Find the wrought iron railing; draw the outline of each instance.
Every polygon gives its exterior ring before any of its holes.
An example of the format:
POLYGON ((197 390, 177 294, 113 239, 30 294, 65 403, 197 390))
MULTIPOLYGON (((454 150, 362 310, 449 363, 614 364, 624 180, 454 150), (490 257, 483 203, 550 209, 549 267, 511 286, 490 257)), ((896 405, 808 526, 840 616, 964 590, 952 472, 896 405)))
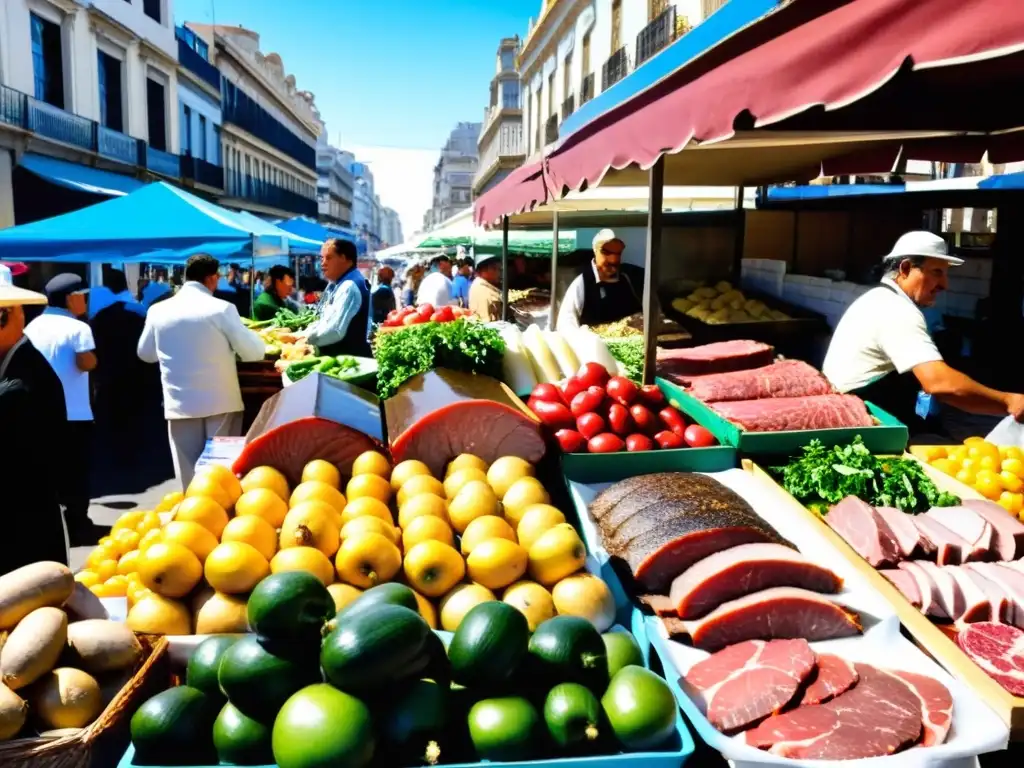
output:
POLYGON ((556 142, 558 139, 558 127, 559 123, 557 114, 553 114, 545 121, 544 136, 545 144, 550 144, 556 142))
POLYGON ((33 98, 29 97, 26 123, 25 127, 29 130, 55 140, 87 150, 95 150, 95 123, 59 108, 33 98))
POLYGON ((676 6, 669 6, 637 34, 635 63, 637 67, 668 46, 676 38, 676 6))
POLYGON ((288 155, 311 170, 316 170, 316 150, 269 113, 257 102, 244 91, 224 78, 222 85, 222 118, 224 122, 237 125, 255 136, 288 155))
POLYGON ((623 46, 613 53, 605 63, 602 68, 602 91, 606 90, 626 76, 629 71, 629 59, 627 49, 623 46))
POLYGON ((218 189, 224 189, 224 172, 222 167, 193 156, 181 156, 181 163, 182 177, 193 181, 198 184, 218 189))
POLYGON ((102 155, 129 164, 134 164, 138 163, 139 141, 120 132, 97 124, 97 152, 102 155))
POLYGON ((144 165, 148 170, 162 175, 176 178, 181 176, 180 157, 176 155, 160 150, 154 148, 146 143, 144 162, 140 162, 140 165, 144 165))
POLYGON ((196 75, 220 93, 220 74, 218 69, 189 45, 186 41, 178 38, 178 60, 181 65, 196 75))
POLYGON ((575 110, 575 95, 571 95, 562 102, 561 115, 563 121, 569 117, 575 110))
POLYGON ((27 95, 13 89, 0 85, 0 122, 21 128, 25 127, 27 107, 27 95))
POLYGON ((249 175, 242 175, 242 189, 235 192, 238 196, 259 204, 315 218, 318 213, 318 205, 315 198, 308 198, 284 188, 271 184, 249 175))
POLYGON ((581 106, 591 100, 595 94, 594 92, 595 76, 593 72, 584 77, 581 83, 579 104, 581 106))

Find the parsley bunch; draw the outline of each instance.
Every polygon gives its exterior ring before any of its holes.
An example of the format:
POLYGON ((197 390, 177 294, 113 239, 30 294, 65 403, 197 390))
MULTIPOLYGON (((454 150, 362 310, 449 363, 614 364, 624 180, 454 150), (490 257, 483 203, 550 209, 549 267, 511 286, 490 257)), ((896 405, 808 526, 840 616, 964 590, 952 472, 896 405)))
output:
POLYGON ((642 336, 626 339, 604 339, 609 352, 613 358, 624 366, 626 377, 638 383, 642 381, 645 349, 642 336))

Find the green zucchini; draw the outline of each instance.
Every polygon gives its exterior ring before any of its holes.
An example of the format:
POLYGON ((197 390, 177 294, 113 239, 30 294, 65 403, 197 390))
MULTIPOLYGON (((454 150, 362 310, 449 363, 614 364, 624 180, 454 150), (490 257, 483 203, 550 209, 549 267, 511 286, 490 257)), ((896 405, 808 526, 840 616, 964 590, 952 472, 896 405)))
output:
POLYGON ((465 686, 501 685, 511 679, 526 655, 529 641, 529 627, 525 616, 517 609, 503 602, 492 601, 478 604, 466 614, 451 640, 448 651, 453 680, 465 686))
POLYGON ((546 682, 552 685, 565 682, 574 682, 584 685, 596 694, 602 693, 608 685, 609 677, 607 657, 604 641, 594 626, 586 619, 569 615, 559 615, 542 622, 536 629, 529 642, 529 652, 534 666, 546 682))

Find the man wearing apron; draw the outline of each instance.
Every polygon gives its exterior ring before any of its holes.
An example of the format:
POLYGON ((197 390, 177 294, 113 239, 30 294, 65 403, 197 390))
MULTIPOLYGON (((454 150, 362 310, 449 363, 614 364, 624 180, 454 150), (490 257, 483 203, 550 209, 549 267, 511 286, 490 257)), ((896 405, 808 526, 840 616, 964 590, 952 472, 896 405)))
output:
POLYGON ((972 413, 1011 416, 1024 422, 1024 395, 999 391, 986 387, 946 364, 928 332, 922 309, 932 306, 939 294, 948 287, 948 269, 963 264, 962 259, 950 255, 945 241, 937 235, 924 231, 912 231, 901 236, 883 262, 881 285, 870 290, 851 304, 836 327, 821 370, 839 392, 854 394, 879 406, 907 425, 912 436, 925 431, 925 421, 914 412, 919 391, 933 395, 942 402, 972 413))

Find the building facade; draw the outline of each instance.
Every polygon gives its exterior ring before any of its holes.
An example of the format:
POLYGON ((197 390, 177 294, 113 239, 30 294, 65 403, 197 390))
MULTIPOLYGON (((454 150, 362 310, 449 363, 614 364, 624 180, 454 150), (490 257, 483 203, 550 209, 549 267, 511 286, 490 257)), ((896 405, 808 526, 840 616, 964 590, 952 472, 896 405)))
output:
MULTIPOLYGON (((0 4, 0 228, 15 224, 15 189, 22 165, 27 169, 36 155, 145 180, 156 178, 180 179, 177 46, 173 24, 173 0, 3 0, 0 4)), ((58 200, 36 190, 19 196, 18 221, 31 220, 71 210, 122 192, 117 176, 93 176, 108 182, 93 187, 92 199, 58 200)))
POLYGON ((317 187, 318 181, 316 144, 321 125, 312 93, 297 90, 295 76, 286 74, 280 55, 275 53, 263 54, 259 48, 259 33, 240 27, 188 23, 184 24, 206 43, 221 77, 221 154, 225 177, 225 192, 220 202, 226 206, 270 217, 317 216, 317 187))
POLYGON ((383 248, 398 245, 404 242, 403 232, 401 222, 398 214, 394 209, 385 206, 381 210, 381 226, 380 237, 383 248))
POLYGON ((317 197, 319 220, 326 225, 333 226, 351 227, 353 222, 354 178, 350 169, 351 155, 329 145, 324 131, 318 140, 317 153, 317 170, 318 174, 317 197))
POLYGON ((220 85, 220 73, 210 61, 209 45, 187 27, 178 27, 176 31, 178 54, 178 114, 179 136, 183 180, 196 189, 218 196, 224 193, 224 176, 221 164, 221 125, 222 119, 220 85))
POLYGON ((462 122, 454 128, 440 153, 439 159, 434 168, 431 208, 424 215, 424 231, 429 230, 472 204, 473 184, 479 165, 479 151, 478 144, 482 127, 482 123, 462 122))
POLYGON ((516 37, 502 39, 497 50, 495 76, 491 79, 489 102, 486 108, 478 142, 479 163, 473 186, 473 196, 479 196, 502 181, 511 171, 523 164, 526 156, 524 138, 520 77, 518 67, 520 40, 516 37))
POLYGON ((380 203, 375 191, 375 185, 373 173, 368 164, 358 161, 349 153, 343 153, 352 158, 349 167, 353 177, 354 190, 353 199, 352 226, 356 231, 359 239, 365 243, 367 251, 371 253, 378 249, 380 244, 379 227, 379 213, 380 203))

